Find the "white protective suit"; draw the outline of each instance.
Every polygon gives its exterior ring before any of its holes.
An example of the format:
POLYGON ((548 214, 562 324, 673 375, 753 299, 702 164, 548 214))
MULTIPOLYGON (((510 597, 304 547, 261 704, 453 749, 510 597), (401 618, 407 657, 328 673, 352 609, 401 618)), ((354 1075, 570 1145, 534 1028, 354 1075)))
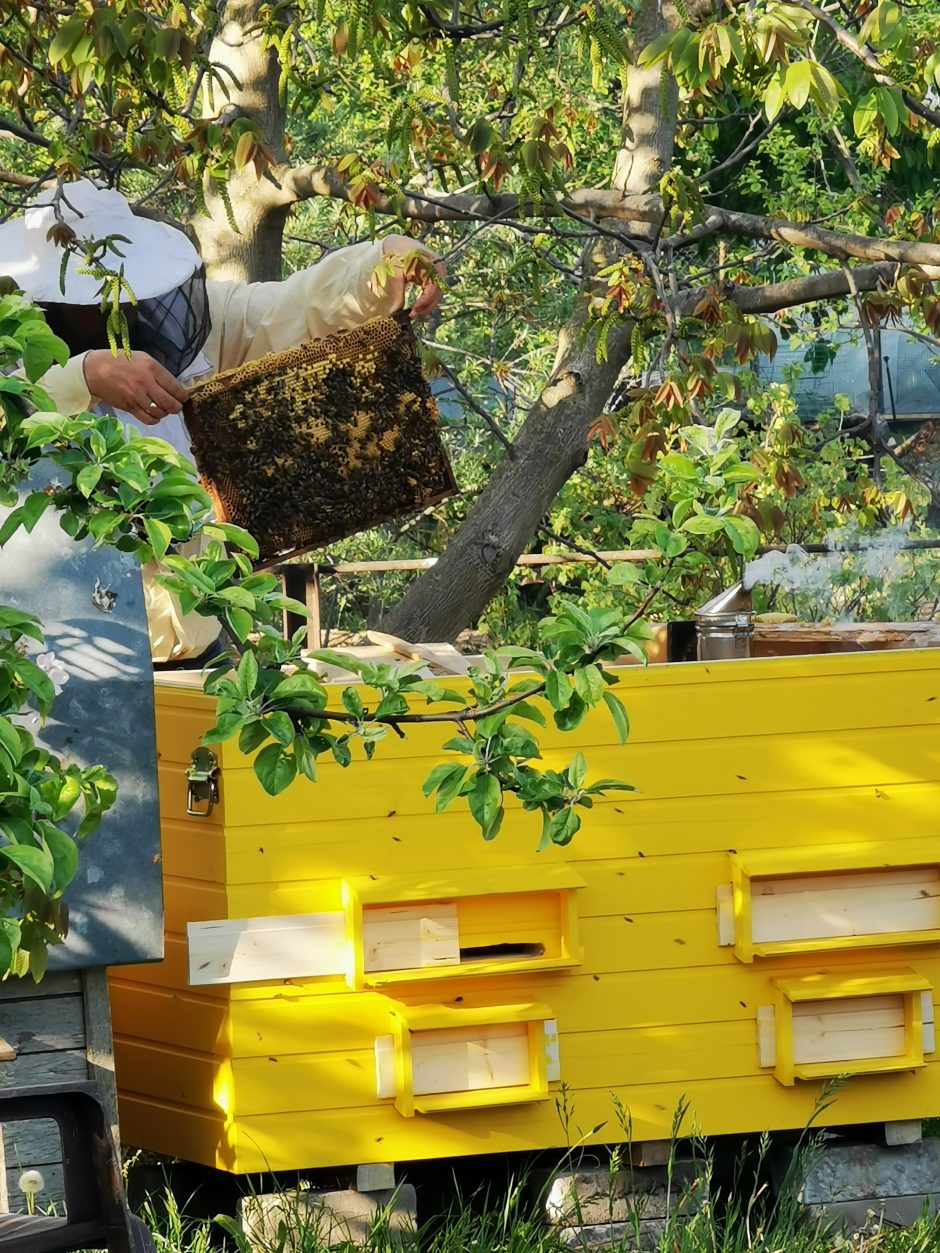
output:
MULTIPOLYGON (((280 281, 259 283, 206 282, 211 326, 204 348, 200 377, 224 371, 269 354, 361 324, 371 318, 393 312, 391 295, 373 288, 372 276, 383 255, 381 240, 340 249, 315 264, 280 281)), ((194 660, 212 644, 220 631, 217 621, 197 615, 182 615, 177 598, 154 582, 158 563, 152 562, 143 568, 144 589, 153 658, 156 663, 194 660)), ((61 366, 53 366, 40 381, 59 411, 69 416, 93 409, 99 402, 86 387, 83 353, 61 366)), ((145 429, 147 434, 165 437, 177 447, 188 444, 179 417, 171 415, 161 423, 145 429)), ((182 547, 180 551, 192 553, 199 543, 182 547)))

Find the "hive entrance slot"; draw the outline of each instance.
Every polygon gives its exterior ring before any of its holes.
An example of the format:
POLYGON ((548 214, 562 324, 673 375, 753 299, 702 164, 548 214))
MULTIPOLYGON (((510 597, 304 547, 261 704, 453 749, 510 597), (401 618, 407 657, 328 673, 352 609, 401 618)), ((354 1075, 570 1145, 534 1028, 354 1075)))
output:
POLYGON ((461 962, 465 962, 492 959, 526 959, 539 958, 545 955, 545 946, 541 943, 518 943, 506 942, 500 943, 466 946, 461 946, 459 951, 461 962))

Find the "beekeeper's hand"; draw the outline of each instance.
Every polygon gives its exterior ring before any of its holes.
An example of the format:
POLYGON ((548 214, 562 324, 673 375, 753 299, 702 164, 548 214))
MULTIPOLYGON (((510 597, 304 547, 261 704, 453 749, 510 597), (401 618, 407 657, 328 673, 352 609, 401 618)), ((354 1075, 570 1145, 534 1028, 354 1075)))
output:
POLYGON ((139 351, 132 352, 129 358, 122 353, 115 355, 108 349, 88 351, 84 360, 85 380, 92 397, 114 408, 125 411, 145 425, 155 425, 168 415, 178 413, 187 398, 188 392, 169 372, 147 353, 139 351))
POLYGON ((383 241, 383 253, 387 261, 379 266, 373 279, 374 290, 388 296, 395 311, 404 308, 411 287, 416 286, 420 288, 411 310, 413 319, 429 315, 441 301, 443 283, 446 277, 445 267, 431 250, 406 235, 388 235, 383 241))

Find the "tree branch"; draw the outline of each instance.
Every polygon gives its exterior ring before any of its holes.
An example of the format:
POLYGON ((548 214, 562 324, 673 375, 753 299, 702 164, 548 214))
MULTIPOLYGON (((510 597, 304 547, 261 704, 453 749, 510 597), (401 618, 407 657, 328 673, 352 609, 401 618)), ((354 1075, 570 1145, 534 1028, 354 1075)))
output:
MULTIPOLYGON (((845 270, 835 270, 822 273, 754 287, 725 284, 723 289, 731 302, 743 313, 754 314, 772 313, 784 309, 825 299, 844 297, 853 294, 848 274, 845 270)), ((870 291, 894 286, 901 268, 893 263, 881 263, 876 265, 856 268, 850 272, 857 291, 870 291)), ((683 294, 677 310, 679 316, 689 316, 697 304, 708 292, 710 288, 700 287, 683 294)))
MULTIPOLYGON (((811 223, 791 222, 709 206, 706 219, 681 238, 665 241, 674 247, 716 234, 774 241, 843 259, 852 257, 869 261, 940 267, 940 244, 881 238, 831 230, 811 223)), ((461 193, 444 196, 429 196, 405 191, 402 195, 376 194, 371 206, 375 212, 425 222, 472 220, 507 221, 530 212, 530 201, 514 194, 496 195, 461 193)), ((662 199, 656 194, 625 194, 617 190, 579 188, 556 201, 545 201, 532 209, 537 217, 571 216, 596 227, 595 219, 607 218, 646 226, 661 224, 663 218, 662 199)), ((289 204, 318 196, 353 202, 349 186, 331 165, 297 167, 279 166, 271 170, 279 186, 272 188, 279 204, 289 204)))
POLYGON ((40 134, 4 116, 0 116, 0 135, 6 133, 36 146, 46 148, 50 147, 50 141, 40 134))
MULTIPOLYGON (((497 219, 523 215, 529 204, 528 199, 512 194, 458 194, 438 197, 406 193, 400 196, 379 194, 372 204, 374 212, 428 222, 474 219, 497 219)), ((550 202, 535 207, 536 216, 558 216, 567 208, 579 214, 653 224, 661 221, 662 209, 659 195, 627 195, 616 190, 598 189, 576 189, 561 200, 560 206, 550 202)), ((315 197, 327 197, 353 202, 348 183, 330 166, 310 165, 293 168, 282 166, 273 167, 271 173, 281 187, 281 203, 287 204, 315 197)))
POLYGON ((45 176, 33 176, 20 174, 2 167, 0 167, 0 182, 11 185, 30 189, 38 187, 43 180, 45 176))
POLYGON ((761 239, 772 239, 790 246, 823 253, 842 260, 852 257, 873 262, 887 261, 918 266, 940 267, 940 245, 906 240, 889 240, 847 232, 834 231, 813 224, 780 221, 763 216, 736 212, 709 206, 705 225, 715 234, 761 239))

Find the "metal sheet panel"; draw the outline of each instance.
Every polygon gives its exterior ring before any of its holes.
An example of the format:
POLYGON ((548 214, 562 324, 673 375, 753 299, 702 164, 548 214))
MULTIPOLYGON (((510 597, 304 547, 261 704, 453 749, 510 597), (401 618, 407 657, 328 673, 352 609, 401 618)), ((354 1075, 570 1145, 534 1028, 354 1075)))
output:
MULTIPOLYGON (((56 516, 46 514, 30 536, 19 531, 0 553, 0 601, 36 614, 45 626, 46 646, 69 674, 43 733, 43 742, 60 757, 84 765, 100 762, 113 772, 119 784, 118 802, 81 849, 78 874, 67 894, 71 913, 71 932, 65 945, 50 952, 51 969, 80 968, 158 960, 163 952, 163 908, 151 657, 139 568, 135 557, 70 539, 60 528, 56 516)), ((49 473, 39 473, 34 481, 39 485, 49 481, 49 473)))

